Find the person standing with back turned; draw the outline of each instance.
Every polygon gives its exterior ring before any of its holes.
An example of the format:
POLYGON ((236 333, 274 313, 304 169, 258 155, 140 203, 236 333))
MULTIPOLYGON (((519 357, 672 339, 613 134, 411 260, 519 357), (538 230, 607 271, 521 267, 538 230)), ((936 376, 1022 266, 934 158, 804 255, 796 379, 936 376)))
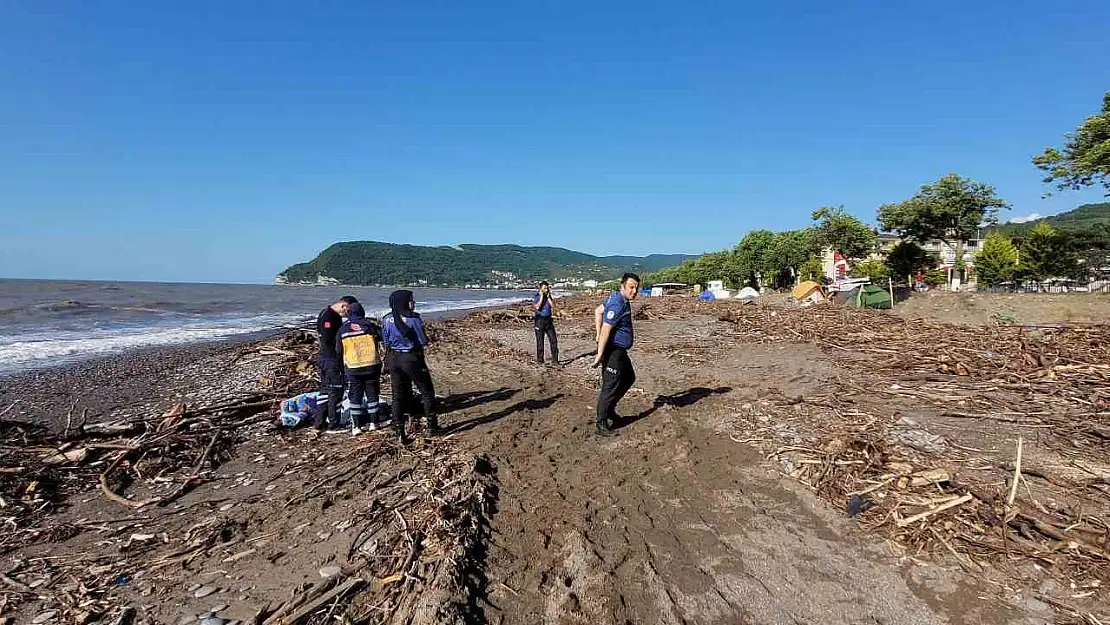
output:
POLYGON ((399 442, 404 445, 410 442, 406 428, 406 409, 412 403, 412 387, 414 382, 421 394, 428 434, 434 436, 441 433, 436 412, 434 386, 425 360, 424 351, 429 342, 422 318, 415 311, 415 301, 413 292, 408 290, 397 290, 390 295, 391 312, 382 318, 381 330, 383 343, 391 353, 390 368, 392 395, 392 415, 399 442))
POLYGON ((560 366, 557 337, 553 319, 552 297, 549 284, 544 280, 540 285, 537 294, 533 297, 534 327, 536 338, 536 344, 537 362, 542 365, 544 361, 544 337, 546 336, 550 344, 552 364, 556 366, 560 366))
POLYGON ((628 352, 634 343, 631 303, 639 293, 640 278, 635 273, 625 273, 622 278, 619 290, 612 293, 604 305, 597 333, 597 352, 592 367, 603 365, 602 383, 597 402, 596 433, 600 436, 615 436, 613 426, 619 418, 616 412, 616 405, 632 386, 636 377, 628 352))
POLYGON ((359 303, 355 297, 348 295, 321 311, 317 320, 317 331, 320 339, 318 359, 318 372, 320 380, 320 392, 318 398, 318 408, 314 416, 314 426, 319 433, 329 428, 338 428, 340 405, 343 399, 345 383, 343 369, 336 350, 336 342, 339 331, 350 305, 359 303))
POLYGON ((349 306, 347 321, 342 324, 336 343, 336 352, 346 371, 347 387, 347 395, 350 411, 352 434, 361 434, 363 424, 372 430, 377 429, 382 362, 379 351, 380 329, 377 323, 366 317, 362 304, 356 303, 349 306), (374 411, 367 422, 366 416, 369 410, 374 411))

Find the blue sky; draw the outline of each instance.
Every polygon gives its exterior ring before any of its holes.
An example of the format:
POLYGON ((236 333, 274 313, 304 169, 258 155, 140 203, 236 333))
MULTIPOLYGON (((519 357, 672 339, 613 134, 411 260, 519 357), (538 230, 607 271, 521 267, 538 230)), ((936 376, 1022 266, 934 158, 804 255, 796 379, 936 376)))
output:
POLYGON ((936 1, 927 3, 825 2, 312 2, 6 2, 0 5, 0 224, 6 236, 0 251, 1 277, 266 282, 288 264, 310 258, 333 241, 363 239, 423 244, 502 243, 561 246, 597 254, 696 253, 734 245, 749 229, 804 227, 813 208, 835 203, 871 222, 877 205, 910 197, 919 186, 951 171, 993 184, 1014 207, 1007 217, 1056 213, 1102 197, 1098 191, 1058 194, 1048 199, 1030 158, 1097 110, 1110 84, 1110 2, 936 1))

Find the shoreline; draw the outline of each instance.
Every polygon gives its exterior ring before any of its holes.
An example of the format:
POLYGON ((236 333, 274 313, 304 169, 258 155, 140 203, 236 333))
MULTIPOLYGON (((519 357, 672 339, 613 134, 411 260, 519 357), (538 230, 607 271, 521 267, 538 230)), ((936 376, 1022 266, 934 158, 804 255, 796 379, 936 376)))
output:
MULTIPOLYGON (((287 326, 216 340, 165 346, 150 346, 54 365, 47 365, 16 372, 0 374, 0 412, 15 406, 7 416, 50 427, 63 427, 72 410, 74 420, 87 408, 90 421, 112 415, 124 417, 170 408, 179 397, 196 388, 204 389, 211 397, 240 393, 264 373, 240 368, 233 356, 275 340, 287 332, 312 328, 312 323, 302 326, 287 326), (206 388, 214 376, 239 380, 235 384, 206 388)), ((435 311, 422 316, 430 323, 461 319, 473 314, 505 308, 501 305, 445 311, 435 311)))
MULTIPOLYGON (((556 312, 563 367, 550 369, 533 362, 534 336, 526 305, 435 323, 437 342, 427 355, 448 436, 398 447, 388 432, 326 436, 274 428, 273 398, 313 386, 315 346, 304 336, 129 354, 62 374, 29 375, 22 399, 50 402, 34 411, 34 420, 63 426, 74 401, 131 404, 105 409, 112 419, 147 424, 122 436, 32 436, 9 414, 4 500, 21 515, 4 551, 19 558, 6 576, 37 591, 18 595, 12 612, 21 623, 46 610, 72 610, 66 594, 73 579, 96 591, 104 614, 131 608, 148 622, 194 622, 207 611, 240 620, 306 604, 357 572, 381 581, 417 562, 425 574, 404 588, 375 585, 326 599, 353 616, 367 619, 384 600, 395 601, 398 618, 422 625, 446 621, 417 617, 452 605, 480 622, 468 598, 486 595, 465 582, 475 576, 506 581, 488 593, 492 604, 507 606, 505 623, 535 623, 552 613, 567 621, 586 615, 593 622, 651 622, 663 591, 734 579, 737 591, 715 596, 713 613, 686 612, 689 622, 716 622, 723 613, 750 614, 760 622, 824 621, 940 622, 955 610, 988 625, 1022 625, 1053 620, 1052 607, 993 594, 998 580, 1099 613, 1102 595, 1079 600, 1041 585, 1078 571, 1084 551, 1060 552, 1060 567, 1043 579, 1016 577, 1051 540, 1038 534, 993 555, 945 533, 949 522, 979 523, 1013 456, 1010 424, 951 416, 947 394, 972 392, 1005 366, 995 352, 1020 358, 1025 344, 1055 346, 1063 359, 1095 362, 1106 359, 1109 327, 1055 330, 1031 339, 1016 328, 948 325, 932 320, 957 298, 945 298, 921 321, 882 311, 648 299, 635 302, 637 382, 621 403, 619 437, 600 441, 591 435, 599 374, 586 357, 593 347, 593 297, 568 299, 556 312), (935 346, 946 336, 965 348, 968 376, 938 374, 935 346), (913 524, 899 524, 939 494, 961 502, 913 524), (554 596, 548 576, 570 558, 587 564, 592 576, 557 579, 554 596), (846 493, 868 488, 872 507, 848 519, 846 493), (773 589, 806 587, 804 599, 789 591, 764 601, 754 575, 773 589), (905 570, 898 549, 914 549, 927 565, 905 570), (627 604, 586 603, 576 597, 632 597, 627 604), (982 567, 981 576, 964 575, 955 563, 969 561, 982 567), (886 470, 906 475, 906 485, 893 484, 886 470), (412 536, 428 541, 414 557, 412 536), (445 567, 447 553, 466 566, 445 567), (860 459, 880 449, 880 462, 860 459), (980 456, 965 465, 967 448, 980 456), (908 358, 890 358, 894 346, 908 358), (290 586, 306 589, 290 599, 290 586)), ((1059 368, 1083 393, 1066 397, 1048 378, 1033 376, 1024 392, 997 391, 990 401, 1018 410, 1028 397, 1079 408, 1106 384, 1098 365, 1059 368)), ((1107 510, 1050 483, 1032 480, 1014 503, 1018 512, 1036 514, 1030 500, 1062 502, 1050 512, 1069 525, 1107 510)), ((1062 448, 1070 460, 1102 467, 1100 448, 1057 427, 1025 442, 1026 455, 1052 468, 1062 448)), ((1077 578, 1106 584, 1105 570, 1077 578)), ((1039 411, 1022 418, 1054 419, 1039 411)), ((1027 322, 1046 319, 1030 309, 1027 322)))

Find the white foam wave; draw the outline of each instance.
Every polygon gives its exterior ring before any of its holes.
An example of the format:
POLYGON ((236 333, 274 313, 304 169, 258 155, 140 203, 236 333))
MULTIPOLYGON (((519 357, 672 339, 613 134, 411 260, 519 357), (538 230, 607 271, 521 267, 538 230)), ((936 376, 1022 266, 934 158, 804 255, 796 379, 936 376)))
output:
MULTIPOLYGON (((158 325, 143 327, 92 329, 85 331, 67 331, 0 336, 0 374, 8 374, 24 370, 60 365, 151 347, 184 345, 227 340, 239 336, 275 330, 283 326, 303 323, 316 317, 297 314, 228 317, 192 320, 188 325, 158 325)), ((440 313, 514 304, 522 301, 522 296, 459 300, 434 300, 418 305, 422 313, 440 313)), ((387 307, 380 314, 388 313, 387 307)))
MULTIPOLYGON (((417 301, 417 309, 422 315, 426 314, 468 310, 513 305, 525 301, 521 295, 506 297, 479 299, 457 300, 433 300, 426 302, 417 301)), ((385 308, 369 313, 381 317, 390 312, 390 308, 385 308)))
POLYGON ((9 373, 38 367, 60 365, 150 347, 183 345, 224 340, 237 336, 274 330, 284 325, 305 321, 303 314, 219 319, 204 325, 137 327, 76 332, 68 331, 0 338, 0 373, 9 373))

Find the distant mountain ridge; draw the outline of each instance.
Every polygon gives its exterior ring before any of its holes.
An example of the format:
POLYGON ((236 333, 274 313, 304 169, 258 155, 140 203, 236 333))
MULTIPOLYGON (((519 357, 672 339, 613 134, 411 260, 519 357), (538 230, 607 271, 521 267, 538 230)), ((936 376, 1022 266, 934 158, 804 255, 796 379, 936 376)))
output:
POLYGON ((309 262, 292 265, 277 276, 276 283, 378 285, 408 285, 487 288, 510 288, 531 285, 540 280, 564 282, 577 287, 590 280, 602 281, 618 278, 626 271, 650 272, 679 264, 695 255, 675 254, 653 254, 645 257, 625 256, 600 257, 557 247, 533 247, 514 245, 497 245, 421 246, 368 241, 334 243, 309 262))
POLYGON ((993 229, 1005 234, 1010 235, 1026 231, 1040 223, 1045 223, 1057 229, 1071 231, 1084 230, 1101 225, 1110 227, 1110 202, 1085 204, 1071 210, 1055 215, 1018 223, 1006 223, 1000 224, 993 229))

